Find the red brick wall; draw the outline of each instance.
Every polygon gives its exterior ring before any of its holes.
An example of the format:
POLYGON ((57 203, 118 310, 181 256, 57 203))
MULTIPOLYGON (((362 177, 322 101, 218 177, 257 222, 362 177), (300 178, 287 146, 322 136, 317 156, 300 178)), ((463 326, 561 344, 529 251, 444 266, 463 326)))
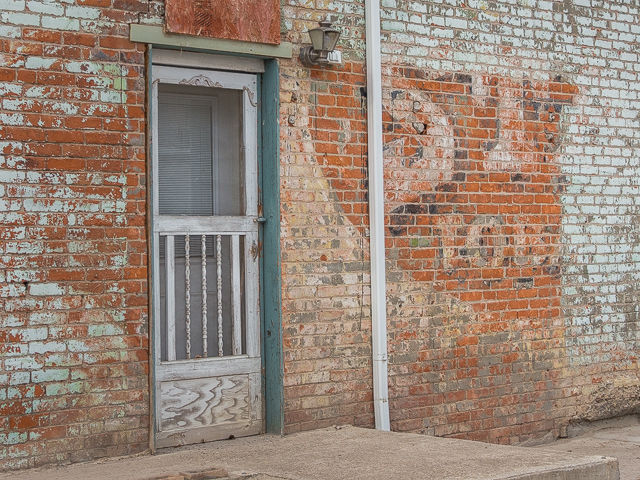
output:
POLYGON ((564 186, 555 157, 561 141, 560 118, 563 107, 571 103, 577 89, 558 77, 552 82, 515 81, 507 78, 435 72, 406 68, 387 68, 385 82, 389 93, 385 103, 386 184, 388 220, 387 253, 391 278, 389 302, 391 412, 394 429, 512 443, 555 428, 554 400, 563 397, 564 328, 560 304, 560 197, 564 186))
POLYGON ((283 82, 281 95, 282 183, 283 234, 282 243, 284 350, 285 368, 285 429, 289 432, 339 424, 373 426, 369 286, 366 194, 366 100, 363 96, 365 79, 362 63, 348 61, 339 67, 325 70, 314 68, 305 71, 295 62, 282 65, 283 76, 304 74, 304 79, 294 84, 283 82))
MULTIPOLYGON (((638 308, 637 167, 637 57, 630 53, 638 27, 638 9, 616 0, 595 6, 538 1, 522 6, 504 0, 484 5, 463 3, 453 6, 430 2, 385 2, 382 7, 382 53, 385 118, 385 199, 387 210, 387 272, 392 429, 513 443, 548 434, 561 435, 570 422, 592 421, 640 411, 636 345, 638 308)), ((322 264, 323 258, 368 258, 367 222, 357 213, 366 211, 366 169, 358 171, 349 150, 365 144, 350 112, 316 108, 318 103, 333 106, 333 101, 307 94, 340 78, 348 93, 353 86, 340 67, 329 66, 318 86, 295 61, 283 63, 282 90, 303 93, 295 102, 284 95, 282 114, 283 241, 284 297, 293 300, 286 307, 287 369, 319 343, 328 359, 303 364, 316 374, 288 376, 297 388, 286 390, 289 429, 310 428, 347 419, 318 405, 342 404, 321 373, 350 362, 343 354, 346 341, 358 352, 359 338, 324 334, 340 328, 340 314, 316 336, 303 335, 331 303, 321 303, 313 282, 328 282, 333 298, 344 294, 351 267, 322 264)), ((299 3, 283 6, 286 38, 298 46, 309 42, 304 33, 322 15, 330 13, 344 35, 338 44, 349 64, 363 59, 363 10, 350 2, 335 2, 333 12, 316 12, 299 3)), ((361 334, 369 334, 368 324, 360 323, 361 334)))
MULTIPOLYGON (((633 52, 639 12, 627 2, 606 1, 599 6, 538 1, 526 6, 502 0, 484 5, 384 2, 382 23, 384 80, 388 309, 392 429, 510 443, 551 432, 558 435, 570 421, 595 420, 640 411, 637 360, 638 189, 637 58, 633 52)), ((128 42, 128 23, 163 24, 163 0, 78 0, 74 2, 4 1, 0 29, 0 456, 3 469, 137 452, 146 448, 148 435, 147 322, 143 49, 128 42)), ((310 43, 305 32, 328 13, 340 30, 344 65, 320 69, 303 67, 296 58, 281 61, 281 203, 286 430, 290 432, 341 423, 372 426, 370 292, 369 287, 363 3, 334 1, 325 12, 300 1, 282 5, 282 38, 297 47, 310 43)))
POLYGON ((139 12, 147 10, 147 1, 88 0, 73 2, 12 2, 0 39, 0 90, 3 94, 0 112, 0 387, 0 469, 7 469, 141 452, 148 447, 148 403, 147 270, 145 220, 145 168, 144 49, 128 42, 128 23, 137 21, 139 12))
MULTIPOLYGON (((391 416, 393 429, 512 443, 558 428, 553 402, 566 394, 564 332, 560 303, 560 195, 564 188, 555 157, 561 141, 560 115, 576 94, 576 88, 559 78, 552 82, 514 81, 506 78, 432 72, 408 68, 390 68, 385 71, 385 193, 387 214, 387 254, 391 416)), ((308 313, 291 315, 293 326, 285 330, 287 384, 288 430, 351 422, 339 393, 343 387, 334 370, 346 362, 340 354, 346 340, 357 350, 356 338, 369 340, 369 325, 359 325, 360 335, 346 337, 339 334, 347 316, 338 312, 330 316, 310 311, 312 305, 336 306, 320 298, 343 294, 342 275, 318 275, 319 270, 338 267, 321 263, 329 255, 346 254, 344 240, 337 240, 334 249, 304 251, 290 257, 292 271, 304 271, 294 289, 286 284, 294 277, 285 272, 284 298, 297 300, 284 305, 292 309, 305 309, 308 313), (318 332, 317 324, 328 318, 334 323, 318 332), (319 261, 304 268, 299 264, 315 255, 319 261), (329 285, 324 291, 313 284, 319 279, 329 285)), ((309 95, 309 114, 305 125, 313 146, 315 157, 339 210, 365 241, 362 246, 365 259, 367 219, 365 136, 362 79, 351 74, 354 63, 327 72, 312 70, 306 92, 297 91, 293 98, 301 102, 309 95)), ((318 194, 308 190, 293 198, 285 187, 284 206, 289 214, 296 200, 306 202, 305 212, 318 207, 318 194)), ((364 385, 370 374, 368 362, 356 386, 364 385)), ((289 235, 306 233, 307 240, 315 231, 295 229, 289 235)), ((301 245, 304 241, 292 239, 284 247, 301 245)), ((311 222, 329 218, 309 216, 311 222)))

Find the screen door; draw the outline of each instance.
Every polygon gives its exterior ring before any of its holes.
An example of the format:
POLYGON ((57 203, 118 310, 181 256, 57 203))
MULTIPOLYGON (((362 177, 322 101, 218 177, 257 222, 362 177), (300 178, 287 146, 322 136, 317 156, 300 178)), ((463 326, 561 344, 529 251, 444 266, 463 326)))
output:
POLYGON ((155 413, 156 447, 165 447, 261 433, 262 418, 259 302, 256 76, 252 75, 160 66, 154 66, 152 106, 153 182, 153 310, 155 369, 155 413))

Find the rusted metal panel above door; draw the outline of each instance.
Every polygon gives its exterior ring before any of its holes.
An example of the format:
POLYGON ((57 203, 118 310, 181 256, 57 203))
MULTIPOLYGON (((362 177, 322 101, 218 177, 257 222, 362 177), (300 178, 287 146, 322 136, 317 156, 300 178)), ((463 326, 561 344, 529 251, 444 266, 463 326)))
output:
POLYGON ((165 0, 165 10, 166 28, 168 32, 217 38, 271 44, 280 44, 280 0, 165 0))

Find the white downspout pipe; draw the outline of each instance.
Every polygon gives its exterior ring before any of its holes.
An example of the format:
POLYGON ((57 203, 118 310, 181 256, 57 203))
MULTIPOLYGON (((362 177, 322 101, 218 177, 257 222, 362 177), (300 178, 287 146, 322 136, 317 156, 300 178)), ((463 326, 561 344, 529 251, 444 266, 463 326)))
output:
POLYGON ((383 157, 382 90, 380 19, 380 11, 379 0, 365 0, 366 45, 367 98, 369 193, 370 245, 371 269, 372 346, 373 356, 373 389, 375 420, 375 429, 390 431, 390 425, 388 395, 387 344, 386 295, 384 209, 383 157))

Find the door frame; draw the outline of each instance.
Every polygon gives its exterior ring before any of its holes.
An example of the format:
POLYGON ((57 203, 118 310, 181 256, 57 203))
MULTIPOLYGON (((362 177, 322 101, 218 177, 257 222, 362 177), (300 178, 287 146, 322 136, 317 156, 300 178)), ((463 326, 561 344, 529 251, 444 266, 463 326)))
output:
MULTIPOLYGON (((212 52, 205 53, 166 49, 167 45, 157 45, 161 65, 184 66, 200 66, 203 61, 212 71, 221 69, 257 74, 258 82, 258 186, 261 209, 260 215, 265 218, 259 229, 260 258, 259 263, 261 284, 260 295, 262 377, 264 432, 274 434, 284 434, 284 370, 282 346, 282 299, 280 225, 280 169, 279 86, 279 67, 276 59, 244 56, 217 55, 212 52)), ((155 254, 153 242, 153 216, 155 200, 153 194, 153 158, 152 127, 155 113, 152 109, 151 93, 153 85, 154 46, 149 42, 146 51, 147 92, 146 106, 148 114, 146 131, 147 145, 147 226, 149 286, 153 286, 154 279, 153 260, 155 254)), ((154 300, 153 288, 149 288, 149 405, 150 409, 149 444, 152 452, 156 450, 156 416, 161 413, 156 411, 155 384, 155 353, 154 300)))
POLYGON ((282 286, 280 229, 281 225, 280 190, 280 88, 279 66, 276 59, 264 60, 265 71, 258 79, 258 88, 260 99, 258 106, 258 119, 261 131, 258 148, 259 188, 262 201, 263 215, 266 220, 262 225, 261 240, 263 248, 260 263, 260 274, 263 284, 261 289, 262 299, 261 303, 264 386, 263 400, 265 407, 265 432, 272 434, 284 435, 284 373, 282 327, 282 286))

